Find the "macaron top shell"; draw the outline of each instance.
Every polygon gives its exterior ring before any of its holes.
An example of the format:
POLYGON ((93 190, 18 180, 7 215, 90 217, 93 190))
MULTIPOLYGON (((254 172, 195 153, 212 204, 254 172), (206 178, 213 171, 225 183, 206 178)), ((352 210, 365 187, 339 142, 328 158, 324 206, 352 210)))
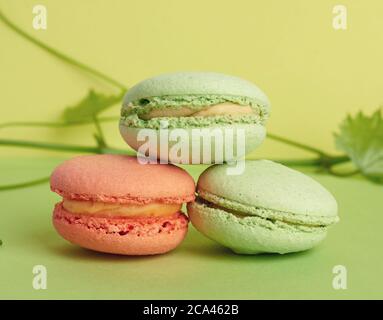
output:
POLYGON ((269 106, 269 101, 266 95, 254 84, 246 80, 233 76, 211 72, 178 72, 176 73, 164 74, 151 78, 145 80, 139 83, 130 89, 125 96, 123 106, 141 99, 152 97, 190 95, 225 95, 232 96, 247 97, 256 101, 263 106, 269 106))
MULTIPOLYGON (((208 202, 215 198, 223 199, 238 204, 237 209, 242 209, 246 207, 255 207, 266 210, 279 211, 281 215, 286 214, 286 219, 291 220, 292 215, 300 215, 308 221, 316 221, 322 217, 325 222, 329 224, 337 221, 337 203, 333 196, 326 189, 313 179, 299 172, 277 163, 266 160, 257 160, 255 161, 246 161, 245 170, 241 175, 235 175, 227 176, 226 171, 228 165, 216 165, 209 168, 200 176, 197 187, 199 194, 204 198, 204 194, 208 195, 208 202)), ((252 214, 249 210, 248 214, 252 214)))
POLYGON ((79 156, 66 161, 57 167, 52 174, 50 180, 51 190, 68 199, 139 204, 144 204, 152 202, 169 203, 181 203, 193 201, 194 199, 195 186, 193 178, 184 170, 174 165, 162 164, 140 164, 136 157, 132 157, 121 155, 92 155, 88 156, 79 156))

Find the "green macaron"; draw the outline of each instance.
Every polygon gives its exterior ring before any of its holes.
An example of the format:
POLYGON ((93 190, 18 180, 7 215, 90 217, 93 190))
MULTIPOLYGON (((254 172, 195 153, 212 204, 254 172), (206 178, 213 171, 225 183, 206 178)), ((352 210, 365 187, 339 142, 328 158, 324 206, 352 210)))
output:
POLYGON ((245 168, 243 173, 239 175, 227 175, 228 165, 214 165, 203 172, 198 181, 197 190, 198 196, 196 201, 188 205, 188 213, 192 223, 198 230, 210 238, 240 254, 254 254, 266 252, 282 254, 310 249, 320 243, 326 236, 328 227, 339 220, 337 213, 337 203, 333 196, 321 185, 311 178, 299 172, 277 163, 266 160, 245 161, 245 168))
POLYGON ((154 154, 159 158, 167 157, 171 162, 182 163, 220 163, 218 153, 222 148, 222 161, 228 161, 240 158, 260 145, 266 136, 265 123, 269 115, 269 102, 267 97, 255 84, 237 77, 211 72, 179 72, 162 75, 142 81, 130 89, 125 96, 121 112, 120 131, 123 138, 133 149, 146 154, 156 149, 154 154), (177 145, 182 147, 183 155, 178 152, 174 152, 177 145), (148 143, 148 138, 158 137, 156 141, 148 143), (228 145, 233 147, 230 152, 226 149, 228 145))

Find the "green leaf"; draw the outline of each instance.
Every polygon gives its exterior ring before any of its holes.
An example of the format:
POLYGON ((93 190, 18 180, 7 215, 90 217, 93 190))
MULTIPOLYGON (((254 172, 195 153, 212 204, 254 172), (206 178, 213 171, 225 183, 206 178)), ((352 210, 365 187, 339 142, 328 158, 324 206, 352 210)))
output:
POLYGON ((340 150, 344 151, 351 159, 354 164, 360 171, 364 175, 375 182, 383 184, 383 120, 381 110, 380 108, 370 116, 367 116, 360 112, 354 117, 349 116, 340 124, 340 131, 335 137, 336 147, 340 150))
POLYGON ((90 89, 86 97, 85 97, 75 105, 65 108, 63 115, 64 119, 68 122, 72 122, 87 121, 92 120, 102 111, 112 106, 117 103, 120 103, 123 96, 123 91, 118 95, 113 95, 107 96, 103 94, 96 92, 90 89))

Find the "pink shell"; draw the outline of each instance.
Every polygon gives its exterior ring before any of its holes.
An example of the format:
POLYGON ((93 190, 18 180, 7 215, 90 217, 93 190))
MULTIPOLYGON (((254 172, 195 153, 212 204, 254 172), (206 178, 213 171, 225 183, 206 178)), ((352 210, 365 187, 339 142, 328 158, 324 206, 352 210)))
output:
POLYGON ((195 197, 195 184, 193 178, 184 170, 176 166, 168 164, 140 164, 136 157, 120 155, 92 155, 90 156, 79 156, 66 161, 57 167, 51 175, 51 190, 66 198, 80 200, 89 200, 107 202, 112 202, 142 204, 151 202, 174 203, 180 203, 193 201, 195 197))

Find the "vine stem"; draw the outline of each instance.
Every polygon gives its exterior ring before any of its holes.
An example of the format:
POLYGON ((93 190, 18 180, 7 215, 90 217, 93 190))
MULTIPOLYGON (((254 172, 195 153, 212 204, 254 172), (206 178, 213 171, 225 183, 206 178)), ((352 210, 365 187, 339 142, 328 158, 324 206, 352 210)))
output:
POLYGON ((360 170, 357 169, 349 172, 337 172, 332 169, 334 168, 329 168, 328 171, 330 174, 338 177, 348 177, 353 176, 360 173, 360 170))
POLYGON ((349 157, 345 155, 341 155, 339 156, 332 156, 320 157, 309 159, 291 159, 283 160, 285 159, 276 160, 272 160, 278 162, 287 166, 315 166, 327 168, 331 168, 332 166, 350 161, 349 157))
POLYGON ((320 158, 315 158, 311 159, 277 159, 271 160, 280 163, 287 166, 319 166, 320 164, 320 158))
POLYGON ((99 146, 105 147, 107 146, 105 138, 101 125, 97 116, 98 115, 94 115, 93 120, 97 131, 97 135, 96 136, 97 142, 99 146))
POLYGON ((21 36, 25 39, 31 42, 37 46, 45 50, 54 56, 62 60, 67 63, 77 67, 115 86, 125 91, 128 90, 123 84, 118 81, 113 79, 107 75, 93 68, 82 63, 67 55, 62 53, 55 49, 47 45, 41 41, 30 35, 24 31, 12 22, 0 11, 0 18, 8 27, 21 36))
POLYGON ((37 185, 48 182, 50 178, 51 177, 43 177, 45 178, 41 178, 26 182, 19 183, 15 184, 3 185, 0 186, 0 191, 10 190, 24 188, 37 185))
MULTIPOLYGON (((320 159, 330 159, 331 164, 335 164, 349 161, 349 156, 330 156, 323 151, 313 147, 281 137, 272 133, 268 133, 266 136, 272 139, 310 152, 318 154, 319 156, 318 158, 310 159, 286 160, 278 161, 287 165, 291 163, 293 165, 319 165, 325 161, 320 159)), ((84 125, 92 123, 92 120, 81 120, 74 122, 12 122, 0 124, 0 128, 21 126, 40 127, 62 127, 76 125, 84 125)), ((103 117, 97 118, 97 122, 101 123, 102 122, 116 121, 119 120, 119 117, 103 117)))
MULTIPOLYGON (((50 177, 46 177, 34 180, 15 184, 4 185, 0 185, 0 192, 2 191, 11 190, 29 187, 45 183, 49 181, 50 177)), ((321 161, 317 158, 315 159, 307 159, 285 160, 273 160, 286 165, 295 166, 319 166, 321 161)), ((346 177, 354 175, 360 172, 357 170, 351 172, 345 173, 340 173, 334 172, 331 168, 327 170, 333 175, 340 177, 346 177)), ((340 163, 340 161, 344 162, 350 160, 344 156, 334 157, 333 160, 334 163, 340 163)), ((119 149, 110 149, 109 152, 117 151, 119 149)))
POLYGON ((104 147, 90 146, 81 146, 62 144, 39 142, 37 142, 20 140, 0 139, 0 145, 14 147, 21 147, 50 150, 65 152, 69 152, 92 153, 104 153, 125 154, 130 154, 128 151, 115 148, 104 147))
MULTIPOLYGON (((15 147, 22 147, 33 148, 57 151, 68 152, 99 153, 129 154, 134 154, 134 152, 129 152, 129 151, 116 148, 112 148, 108 147, 102 148, 95 146, 81 146, 62 144, 39 142, 28 141, 20 140, 0 139, 0 145, 15 147)), ((339 156, 333 156, 325 158, 320 157, 312 159, 294 159, 282 160, 284 159, 275 160, 273 161, 279 162, 286 165, 297 166, 324 166, 329 167, 338 164, 350 161, 349 157, 345 155, 339 156)))
POLYGON ((80 146, 60 144, 53 143, 37 142, 20 140, 0 139, 0 145, 16 147, 21 147, 34 148, 50 150, 61 151, 77 152, 92 153, 97 153, 100 149, 96 147, 84 146, 80 146))
MULTIPOLYGON (((19 126, 26 127, 65 127, 70 126, 85 125, 90 124, 94 121, 90 120, 77 120, 79 121, 75 121, 65 122, 66 121, 58 122, 47 122, 41 121, 31 122, 27 122, 19 121, 21 122, 14 121, 16 122, 10 122, 0 123, 0 129, 4 128, 15 127, 21 127, 19 126)), ((116 121, 120 118, 118 117, 114 117, 110 116, 112 117, 102 117, 98 118, 99 123, 100 122, 105 122, 116 121)))
MULTIPOLYGON (((86 146, 80 146, 61 144, 37 142, 18 140, 14 140, 0 139, 0 145, 15 147, 21 147, 34 148, 66 152, 78 152, 99 154, 106 153, 119 154, 134 155, 134 153, 119 149, 99 146, 100 147, 86 146)), ((325 167, 329 173, 339 176, 344 176, 356 174, 358 172, 353 172, 349 174, 340 174, 333 171, 331 166, 349 161, 349 157, 344 155, 345 156, 336 156, 324 158, 320 157, 312 159, 305 159, 273 160, 285 165, 292 166, 302 166, 321 167, 325 167)), ((50 177, 46 177, 30 181, 14 184, 0 186, 0 191, 16 189, 28 187, 44 183, 48 181, 50 177)))
POLYGON ((273 134, 269 133, 267 133, 267 137, 277 141, 282 142, 289 145, 314 153, 315 153, 321 156, 327 156, 327 154, 323 151, 317 148, 301 143, 273 134))

